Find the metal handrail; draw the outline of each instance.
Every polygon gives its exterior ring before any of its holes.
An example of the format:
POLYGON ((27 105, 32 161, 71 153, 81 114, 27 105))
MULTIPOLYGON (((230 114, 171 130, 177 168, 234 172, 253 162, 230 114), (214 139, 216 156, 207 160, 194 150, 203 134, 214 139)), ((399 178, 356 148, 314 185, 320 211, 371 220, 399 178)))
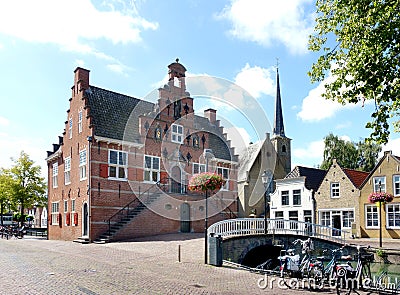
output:
MULTIPOLYGON (((108 224, 108 234, 111 235, 111 223, 113 219, 117 216, 119 216, 123 215, 123 212, 126 211, 126 213, 124 216, 128 215, 130 211, 136 208, 141 204, 142 204, 146 203, 141 200, 141 196, 145 195, 146 193, 148 194, 147 198, 148 201, 149 195, 149 191, 155 187, 157 186, 157 187, 162 189, 162 186, 165 185, 165 180, 169 179, 166 177, 161 179, 152 185, 146 190, 141 193, 139 191, 139 195, 122 208, 119 210, 109 218, 107 222, 108 224)), ((118 219, 120 220, 123 218, 121 217, 118 219)))
MULTIPOLYGON (((349 233, 348 231, 302 221, 279 219, 267 219, 267 234, 284 234, 301 235, 324 239, 344 244, 349 233)), ((215 223, 208 228, 208 237, 210 234, 219 235, 225 238, 229 238, 248 235, 265 235, 265 222, 264 218, 237 218, 235 219, 231 219, 225 220, 215 223)))

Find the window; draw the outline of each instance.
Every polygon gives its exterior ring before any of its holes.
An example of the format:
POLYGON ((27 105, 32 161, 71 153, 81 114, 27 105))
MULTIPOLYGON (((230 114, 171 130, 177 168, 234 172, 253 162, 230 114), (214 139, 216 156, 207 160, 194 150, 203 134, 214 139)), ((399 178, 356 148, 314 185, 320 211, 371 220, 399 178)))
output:
POLYGON ((71 183, 70 175, 71 165, 71 157, 66 157, 64 163, 64 177, 65 183, 66 185, 71 183))
POLYGON ((289 220, 292 221, 297 221, 295 222, 290 222, 290 229, 297 229, 298 227, 298 222, 297 224, 298 218, 298 211, 289 211, 289 220))
POLYGON ((147 181, 155 182, 159 181, 160 177, 160 159, 159 157, 149 156, 145 155, 144 172, 144 180, 147 181))
POLYGON ((365 212, 366 224, 366 228, 378 228, 379 226, 379 222, 378 207, 375 205, 365 205, 365 212))
POLYGON ((59 202, 53 202, 52 205, 51 217, 51 221, 52 225, 58 225, 59 221, 59 202))
POLYGON ((199 148, 199 137, 198 135, 194 135, 193 138, 193 147, 198 148, 199 148))
POLYGON ((193 163, 192 162, 193 168, 193 174, 197 174, 200 173, 205 172, 206 165, 205 164, 193 163))
POLYGON ((224 186, 221 188, 227 190, 229 189, 229 169, 227 168, 221 167, 217 167, 217 174, 220 174, 223 178, 226 181, 224 186))
POLYGON ((393 191, 395 196, 399 196, 400 194, 400 175, 394 175, 393 178, 393 191))
POLYGON ((73 122, 71 117, 69 120, 68 126, 69 124, 69 129, 68 133, 69 135, 69 139, 73 138, 72 137, 72 132, 73 122))
POLYGON ((52 173, 52 184, 53 188, 57 188, 58 186, 58 163, 53 163, 52 168, 53 168, 52 173))
POLYGON ((386 192, 386 177, 375 177, 373 178, 374 186, 374 192, 386 192))
POLYGON ((79 168, 80 180, 83 180, 87 178, 86 166, 87 161, 86 150, 87 149, 80 151, 79 156, 79 168))
POLYGON ((325 212, 321 212, 321 225, 330 227, 331 226, 331 222, 330 213, 329 211, 325 212))
MULTIPOLYGON (((284 219, 283 212, 284 211, 275 211, 275 219, 284 219)), ((277 220, 276 223, 276 228, 279 229, 283 229, 284 227, 284 221, 277 220)))
POLYGON ((289 191, 282 191, 281 194, 281 202, 282 206, 289 205, 289 191))
MULTIPOLYGON (((76 207, 75 203, 75 199, 72 199, 71 202, 71 215, 70 219, 71 218, 74 216, 73 212, 74 214, 76 209, 75 205, 76 207)), ((76 226, 75 222, 71 222, 72 226, 76 226)))
POLYGON ((174 124, 172 124, 171 141, 174 142, 179 143, 183 143, 183 126, 174 124))
POLYGON ((392 228, 399 228, 400 226, 400 204, 388 204, 387 207, 387 227, 392 228))
POLYGON ((127 172, 127 153, 122 151, 110 150, 109 151, 109 177, 112 178, 122 179, 126 179, 127 175, 126 170, 127 172))
POLYGON ((336 182, 332 182, 334 183, 331 183, 331 198, 339 198, 340 196, 340 183, 336 182))
POLYGON ((301 205, 301 190, 293 190, 293 205, 301 205))
POLYGON ((82 111, 79 111, 78 116, 78 133, 81 133, 82 131, 82 111))
POLYGON ((64 200, 64 224, 67 225, 68 225, 67 220, 67 215, 69 214, 68 211, 68 201, 66 200, 64 200))
POLYGON ((351 225, 354 221, 354 213, 351 209, 350 211, 342 211, 342 226, 345 228, 351 228, 351 225))

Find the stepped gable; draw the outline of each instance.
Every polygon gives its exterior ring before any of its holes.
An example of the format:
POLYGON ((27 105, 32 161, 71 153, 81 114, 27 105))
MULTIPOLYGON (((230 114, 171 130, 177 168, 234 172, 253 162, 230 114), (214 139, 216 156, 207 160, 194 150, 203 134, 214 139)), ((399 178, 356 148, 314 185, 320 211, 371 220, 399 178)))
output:
MULTIPOLYGON (((125 140, 135 142, 140 142, 139 125, 139 120, 131 118, 139 118, 142 114, 154 119, 156 115, 154 111, 156 105, 150 102, 138 99, 134 97, 114 92, 94 86, 90 86, 85 92, 87 100, 87 106, 90 110, 89 114, 92 118, 92 122, 95 136, 97 136, 119 140, 125 140), (131 132, 127 134, 128 138, 124 138, 125 127, 129 119, 129 127, 131 132), (132 112, 136 113, 131 117, 132 112)), ((195 128, 200 131, 209 132, 209 144, 216 158, 231 161, 237 161, 237 157, 232 152, 229 141, 227 141, 222 133, 222 127, 218 127, 210 122, 207 118, 195 115, 194 118, 195 124, 195 128)))
POLYGON ((311 189, 315 191, 318 189, 325 176, 327 172, 327 171, 321 169, 305 167, 301 166, 297 166, 284 178, 286 179, 302 177, 305 177, 305 186, 307 189, 311 189))
POLYGON ((342 168, 344 172, 356 188, 359 188, 366 178, 368 177, 369 173, 370 172, 359 171, 351 169, 346 168, 342 168))

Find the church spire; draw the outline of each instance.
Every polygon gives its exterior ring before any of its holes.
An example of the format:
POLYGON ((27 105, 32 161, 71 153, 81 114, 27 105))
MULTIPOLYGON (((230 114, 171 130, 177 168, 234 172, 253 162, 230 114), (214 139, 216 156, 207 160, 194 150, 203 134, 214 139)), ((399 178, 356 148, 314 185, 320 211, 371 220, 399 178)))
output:
POLYGON ((284 127, 282 111, 281 96, 280 92, 279 73, 278 66, 277 69, 277 88, 276 99, 275 112, 274 123, 273 134, 274 136, 278 136, 285 137, 284 127))

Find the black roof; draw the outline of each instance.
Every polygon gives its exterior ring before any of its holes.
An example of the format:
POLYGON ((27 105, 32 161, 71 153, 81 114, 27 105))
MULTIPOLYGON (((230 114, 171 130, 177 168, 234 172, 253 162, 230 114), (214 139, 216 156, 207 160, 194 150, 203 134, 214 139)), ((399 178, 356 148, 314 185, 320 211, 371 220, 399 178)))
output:
POLYGON ((327 172, 326 170, 319 169, 300 166, 296 166, 285 178, 286 179, 290 178, 305 177, 305 187, 308 189, 312 189, 315 191, 318 189, 325 176, 327 172))
MULTIPOLYGON (((137 98, 107 90, 94 86, 90 86, 85 92, 87 100, 87 105, 90 110, 89 114, 92 118, 92 122, 94 130, 94 135, 118 140, 122 140, 134 142, 140 142, 139 125, 139 116, 144 115, 154 118, 156 117, 155 108, 155 104, 147 101, 141 100, 137 98), (125 132, 126 125, 130 128, 129 132, 125 132)), ((207 118, 195 115, 194 118, 194 126, 197 130, 209 133, 209 146, 213 151, 215 157, 220 159, 237 161, 237 156, 234 155, 220 128, 210 122, 207 118)))

